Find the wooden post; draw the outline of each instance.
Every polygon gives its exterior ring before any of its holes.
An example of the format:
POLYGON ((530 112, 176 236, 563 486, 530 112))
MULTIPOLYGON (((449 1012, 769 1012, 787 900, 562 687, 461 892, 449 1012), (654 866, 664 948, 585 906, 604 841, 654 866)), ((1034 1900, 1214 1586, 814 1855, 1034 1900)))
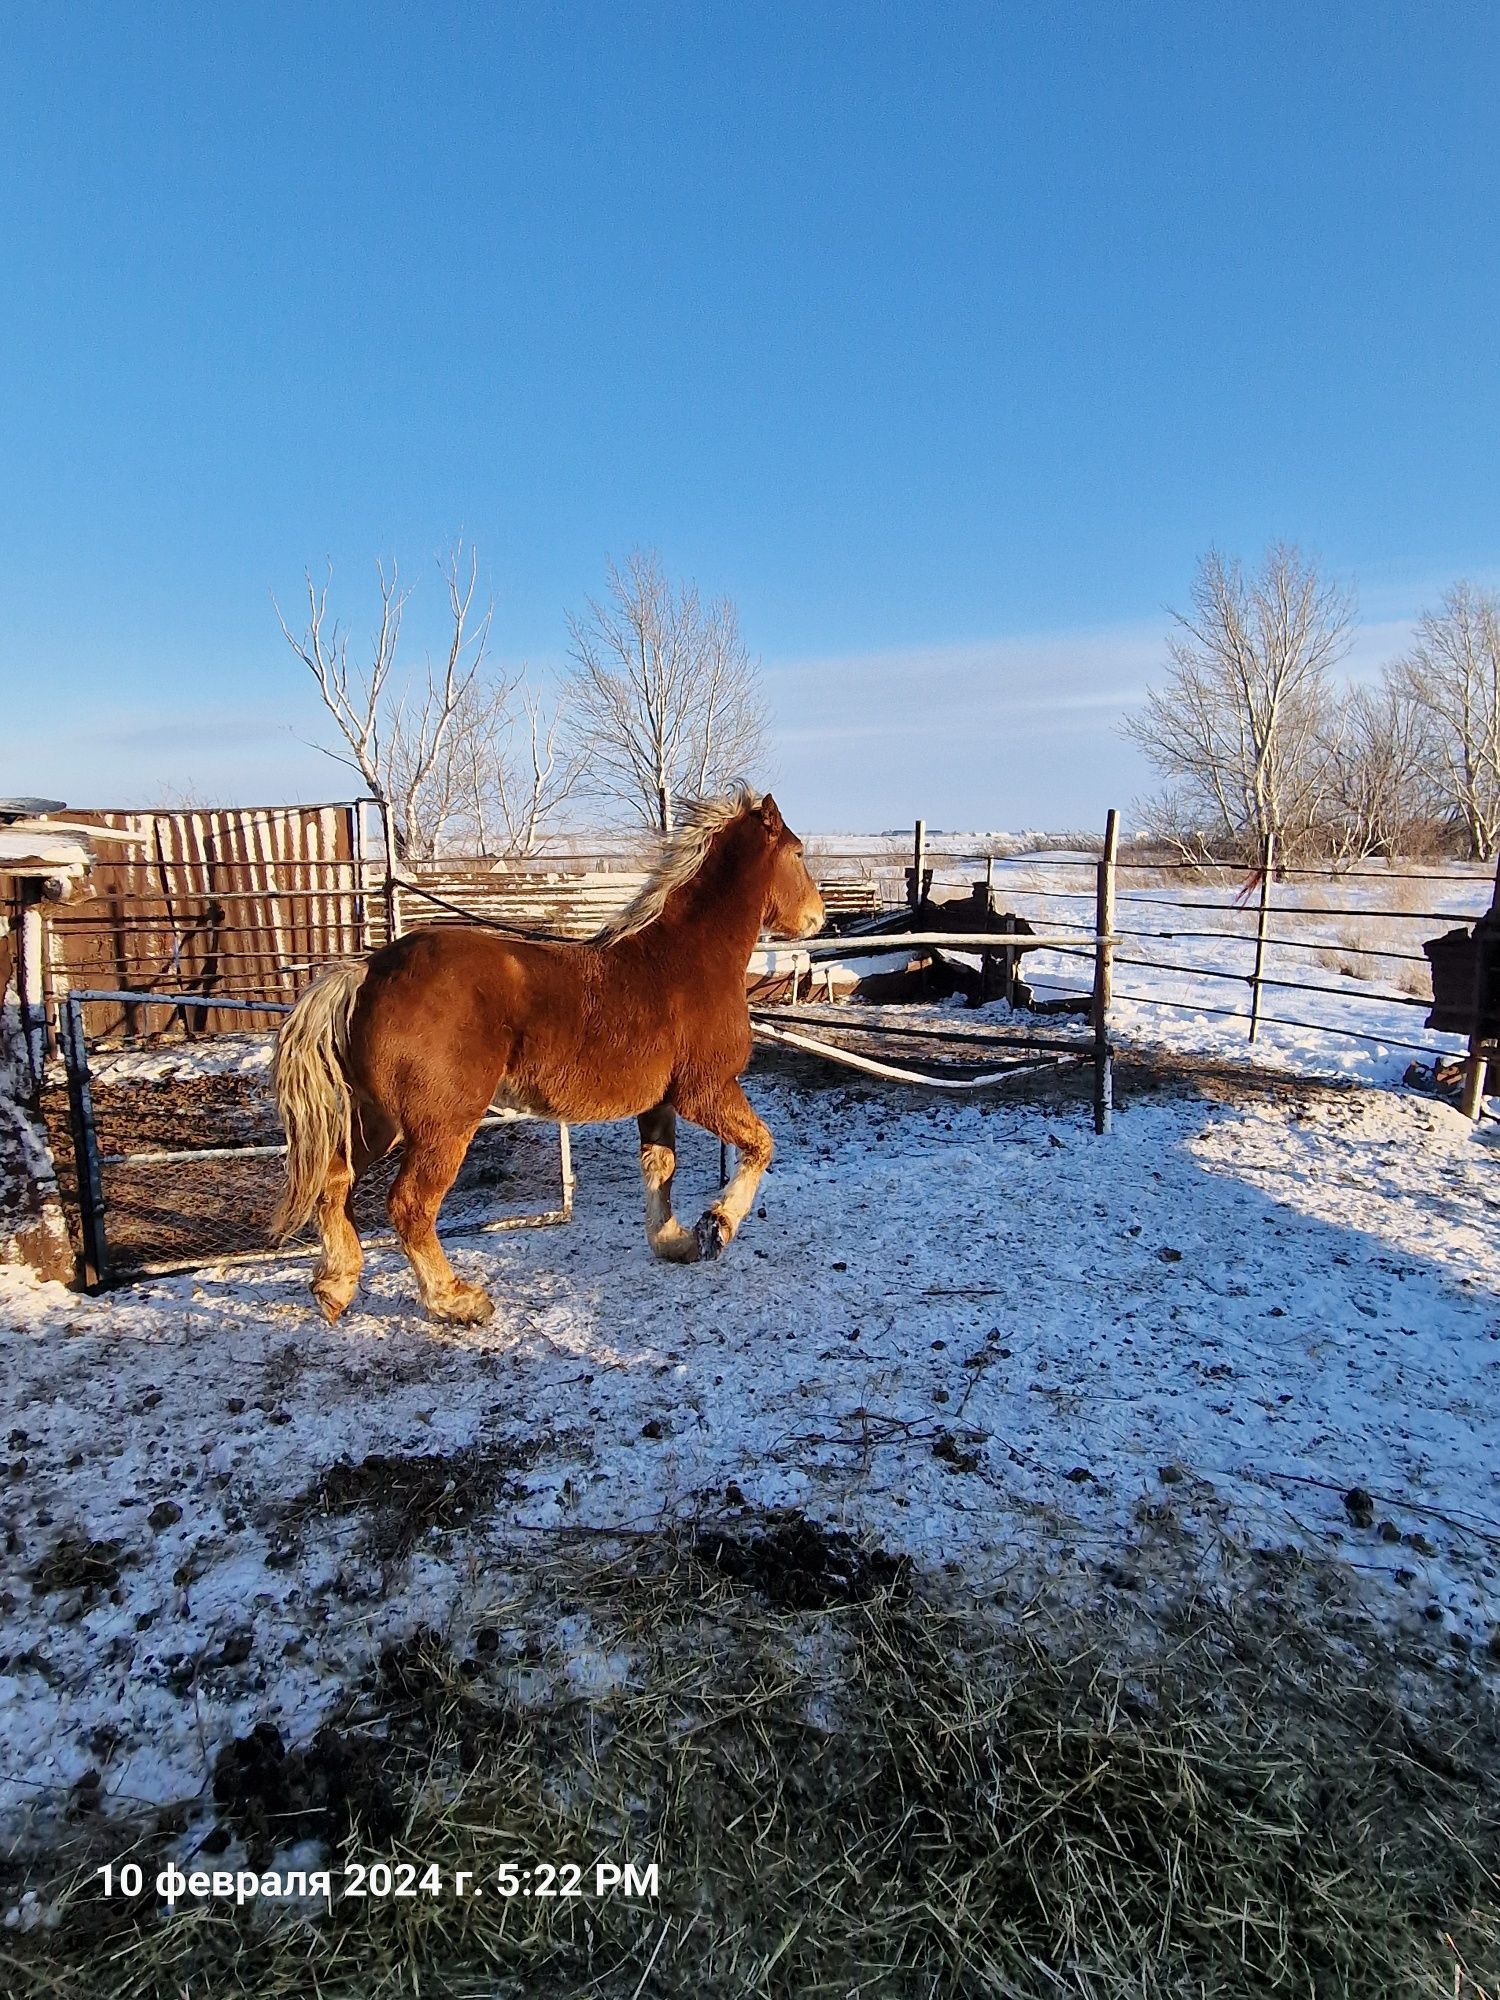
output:
POLYGON ((387 942, 393 942, 402 935, 402 916, 400 903, 395 836, 388 805, 385 800, 377 800, 381 819, 385 857, 385 875, 384 894, 387 924, 387 942))
POLYGON ((43 1080, 47 1044, 44 963, 45 948, 41 881, 22 877, 19 883, 20 921, 18 932, 18 978, 21 1023, 33 1083, 39 1091, 43 1080))
POLYGON ((1271 890, 1276 854, 1276 836, 1273 829, 1264 836, 1254 966, 1251 982, 1252 986, 1251 1007, 1248 1038, 1252 1045, 1257 1039, 1261 999, 1261 985, 1266 949, 1271 890))
MULTIPOLYGON (((1489 943, 1483 923, 1474 926, 1475 954, 1475 976, 1472 1031, 1470 1037, 1460 1107, 1465 1116, 1477 1123, 1482 1113, 1486 1074, 1491 1060, 1483 1031, 1484 1005, 1489 996, 1486 989, 1486 962, 1489 943)), ((1490 922, 1500 922, 1500 856, 1497 856, 1496 880, 1489 913, 1490 922)))
POLYGON ((923 880, 925 867, 926 839, 925 820, 919 819, 915 822, 914 835, 914 862, 909 893, 909 905, 914 911, 920 908, 923 898, 923 880))
POLYGON ((1094 1116, 1096 1133, 1103 1135, 1111 1130, 1113 1102, 1112 1054, 1109 1040, 1108 1019, 1112 990, 1112 962, 1114 945, 1116 864, 1118 841, 1118 811, 1110 808, 1107 817, 1104 843, 1098 866, 1096 901, 1096 950, 1092 1016, 1094 1039, 1094 1116))

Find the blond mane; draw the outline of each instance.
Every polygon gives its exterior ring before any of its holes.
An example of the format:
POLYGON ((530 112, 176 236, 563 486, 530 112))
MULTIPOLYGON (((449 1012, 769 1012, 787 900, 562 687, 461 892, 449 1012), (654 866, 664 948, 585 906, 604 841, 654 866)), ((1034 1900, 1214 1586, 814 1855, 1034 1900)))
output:
POLYGON ((680 821, 655 869, 630 903, 598 930, 592 941, 597 944, 613 942, 639 932, 660 917, 669 896, 695 876, 703 864, 713 839, 729 822, 759 807, 762 797, 745 785, 728 794, 682 803, 680 821))

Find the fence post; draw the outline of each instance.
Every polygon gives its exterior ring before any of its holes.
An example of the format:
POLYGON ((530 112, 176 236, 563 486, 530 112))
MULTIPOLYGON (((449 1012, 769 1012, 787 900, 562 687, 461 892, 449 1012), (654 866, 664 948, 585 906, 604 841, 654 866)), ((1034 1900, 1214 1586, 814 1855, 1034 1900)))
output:
POLYGON ((67 1075, 71 1130, 82 1243, 82 1279, 86 1291, 95 1292, 109 1279, 109 1260, 104 1205, 82 1006, 78 998, 70 992, 59 1007, 59 1024, 67 1075))
POLYGON ((367 913, 367 866, 365 850, 364 801, 358 800, 348 806, 348 834, 350 850, 352 889, 349 908, 350 920, 349 929, 354 940, 353 955, 365 955, 370 950, 367 913))
POLYGON ((923 899, 923 881, 925 865, 926 843, 925 821, 919 818, 915 823, 914 834, 914 866, 911 874, 908 901, 914 911, 919 908, 923 899))
POLYGON ((397 872, 397 855, 394 831, 387 802, 378 798, 377 804, 381 819, 385 858, 384 896, 387 925, 387 943, 393 942, 402 935, 402 919, 397 872))
MULTIPOLYGON (((994 997, 993 989, 995 960, 992 952, 987 950, 982 954, 979 989, 979 999, 981 1004, 988 1002, 994 997)), ((987 932, 992 926, 994 911, 993 875, 995 858, 991 855, 986 858, 986 868, 984 884, 984 928, 987 932)))
POLYGON ((1274 830, 1268 830, 1264 836, 1255 957, 1252 978, 1251 1008, 1248 1038, 1251 1045, 1257 1040, 1261 998, 1261 984, 1266 948, 1271 889, 1276 853, 1276 838, 1274 830))
POLYGON ((571 1222, 576 1181, 573 1168, 569 1125, 561 1121, 559 1125, 560 1172, 562 1191, 561 1217, 565 1221, 571 1222))
POLYGON ((44 1079, 47 1039, 45 984, 45 936, 41 884, 32 878, 19 882, 20 908, 18 980, 21 1022, 32 1082, 39 1091, 44 1079))
POLYGON ((1104 842, 1098 866, 1096 901, 1096 944, 1092 1016, 1094 1039, 1094 1118, 1096 1134, 1105 1135, 1111 1130, 1113 1101, 1112 1056, 1109 1039, 1108 1019, 1112 990, 1112 961, 1114 948, 1116 865, 1118 841, 1118 811, 1108 810, 1104 842))

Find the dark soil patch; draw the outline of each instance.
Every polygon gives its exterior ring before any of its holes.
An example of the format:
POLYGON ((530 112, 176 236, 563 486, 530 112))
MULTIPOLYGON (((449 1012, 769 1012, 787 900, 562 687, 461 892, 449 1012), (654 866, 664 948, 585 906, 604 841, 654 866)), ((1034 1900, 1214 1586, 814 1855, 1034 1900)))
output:
POLYGON ((253 1860, 260 1862, 277 1848, 304 1837, 320 1838, 336 1846, 356 1829, 375 1847, 399 1830, 403 1815, 397 1800, 397 1777, 388 1746, 374 1735, 324 1726, 304 1749, 289 1749, 274 1724, 260 1723, 246 1735, 226 1743, 215 1760, 211 1790, 225 1822, 245 1839, 253 1860))
POLYGON ((107 1593, 119 1584, 122 1568, 135 1559, 122 1542, 115 1540, 93 1540, 78 1531, 62 1535, 28 1573, 37 1592, 55 1592, 75 1589, 83 1591, 85 1604, 102 1592, 107 1593))
POLYGON ((798 1610, 864 1603, 884 1592, 899 1596, 909 1591, 912 1572, 910 1559, 866 1548, 845 1532, 827 1529, 792 1510, 768 1516, 764 1531, 743 1536, 727 1530, 700 1530, 692 1543, 692 1554, 701 1564, 751 1588, 777 1607, 798 1610))
POLYGON ((320 1516, 370 1513, 369 1542, 372 1554, 388 1560, 407 1553, 427 1531, 461 1529, 489 1510, 515 1483, 515 1475, 534 1464, 556 1441, 540 1432, 522 1440, 444 1455, 369 1455, 358 1461, 340 1460, 320 1474, 310 1487, 283 1511, 281 1519, 296 1524, 320 1516))

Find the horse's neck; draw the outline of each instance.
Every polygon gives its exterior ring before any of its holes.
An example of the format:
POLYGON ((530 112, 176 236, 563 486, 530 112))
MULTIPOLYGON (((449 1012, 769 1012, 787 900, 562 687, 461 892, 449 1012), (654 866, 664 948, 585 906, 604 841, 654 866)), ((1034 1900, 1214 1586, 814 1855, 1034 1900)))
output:
POLYGON ((697 875, 671 893, 660 916, 639 935, 650 939, 654 957, 690 961, 699 973, 742 981, 760 930, 767 888, 765 866, 735 867, 732 856, 710 855, 697 875))

